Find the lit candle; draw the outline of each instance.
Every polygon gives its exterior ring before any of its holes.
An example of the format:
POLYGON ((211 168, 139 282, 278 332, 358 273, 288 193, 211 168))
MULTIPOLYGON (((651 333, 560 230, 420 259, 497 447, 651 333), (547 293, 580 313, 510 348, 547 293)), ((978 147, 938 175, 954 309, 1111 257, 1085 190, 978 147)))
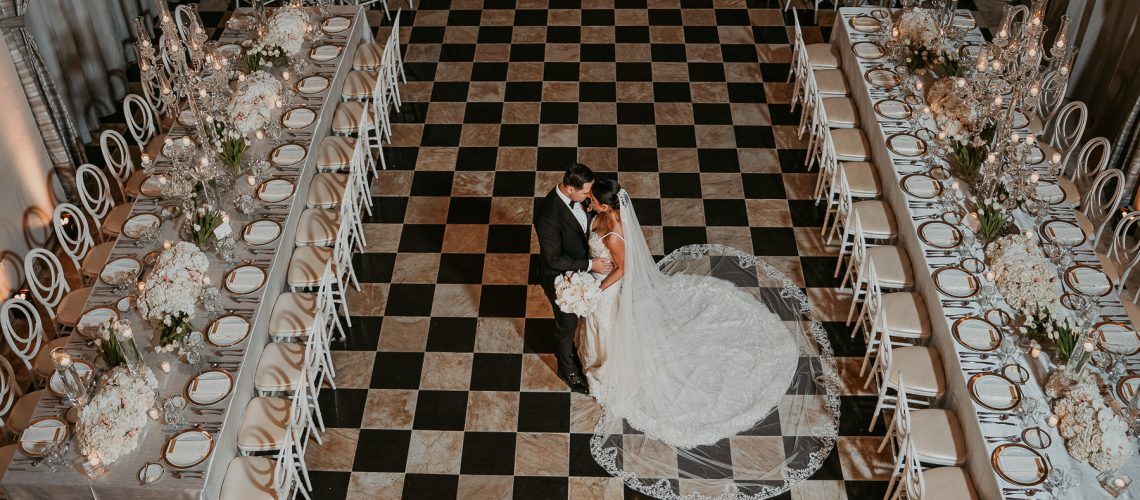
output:
POLYGON ((149 417, 153 420, 158 420, 159 416, 159 411, 155 408, 150 408, 147 413, 149 417))
POLYGON ((245 75, 244 73, 240 73, 238 76, 238 81, 240 82, 245 80, 245 75))
POLYGON ((1038 96, 1040 92, 1040 88, 1039 83, 1035 82, 1034 82, 1030 88, 1029 91, 1030 95, 1034 97, 1038 96))
POLYGON ((1028 134, 1025 139, 1025 142, 1030 145, 1031 145, 1035 144, 1036 140, 1036 138, 1034 134, 1028 134))
POLYGON ((211 281, 209 277, 210 276, 203 276, 203 284, 207 286, 210 285, 211 281))
POLYGON ((1060 163, 1061 159, 1061 154, 1057 152, 1054 152, 1051 157, 1051 162, 1055 164, 1056 164, 1060 163))
POLYGON ((1001 95, 999 95, 994 98, 994 102, 995 106, 1001 106, 1003 102, 1003 99, 1001 95))
POLYGON ((1002 63, 999 61, 995 61, 992 63, 992 67, 994 71, 1000 71, 1002 67, 1002 63))
POLYGON ((151 46, 151 42, 149 40, 145 39, 141 42, 143 47, 149 47, 151 46))
POLYGON ((951 184, 951 188, 955 191, 959 191, 960 189, 960 185, 958 181, 953 181, 951 184))
POLYGON ((958 78, 960 79, 956 80, 956 85, 961 88, 966 86, 967 82, 965 78, 958 78))
POLYGON ((288 71, 283 71, 282 74, 282 78, 287 81, 289 80, 291 75, 290 74, 288 71))
POLYGON ((915 89, 919 91, 921 91, 923 88, 923 83, 920 81, 916 81, 915 84, 915 89))
POLYGON ((994 273, 991 271, 987 271, 985 274, 985 279, 990 282, 994 281, 995 277, 994 273))
POLYGON ((1058 424, 1059 420, 1056 416, 1052 415, 1050 415, 1046 420, 1047 425, 1050 427, 1054 427, 1058 424))
POLYGON ((137 287, 140 292, 144 292, 146 288, 145 282, 139 282, 137 285, 137 287))
POLYGON ((51 351, 51 354, 53 362, 58 369, 66 369, 72 365, 72 360, 70 354, 66 352, 63 348, 56 348, 51 351))
POLYGON ((165 146, 169 146, 173 145, 173 139, 169 137, 166 137, 164 140, 164 144, 165 146))
POLYGON ((164 241, 163 245, 164 249, 169 249, 172 247, 173 243, 169 240, 165 241, 164 241))
POLYGON ((1020 135, 1016 132, 1012 132, 1010 138, 1011 138, 1011 142, 1017 144, 1020 140, 1020 135))
POLYGON ((1030 48, 1028 52, 1029 57, 1033 58, 1037 56, 1037 49, 1035 48, 1030 48))
POLYGON ((1113 480, 1114 487, 1115 486, 1119 488, 1122 488, 1126 485, 1125 481, 1121 478, 1118 477, 1113 480))
POLYGON ((143 165, 149 164, 151 161, 151 159, 149 155, 145 153, 144 152, 141 156, 141 161, 143 165))
POLYGON ((250 186, 254 186, 255 185, 257 181, 255 176, 254 175, 250 175, 246 178, 247 182, 250 186))
POLYGON ((256 139, 260 140, 264 138, 264 134, 263 131, 259 130, 258 129, 255 133, 255 135, 256 139))
POLYGON ((199 96, 203 98, 207 97, 207 93, 205 89, 200 89, 199 92, 199 96))
POLYGON ((161 361, 159 365, 161 370, 165 373, 169 373, 171 368, 170 363, 167 361, 161 361))
POLYGON ((942 131, 939 131, 937 135, 938 140, 941 141, 945 140, 947 136, 946 132, 942 131))
POLYGON ((1039 180, 1039 175, 1036 171, 1030 175, 1030 179, 1031 183, 1037 183, 1039 180))
POLYGON ((187 136, 182 138, 182 145, 188 148, 191 144, 191 139, 187 136))
POLYGON ((200 164, 204 167, 205 167, 209 165, 209 160, 207 157, 203 157, 202 159, 201 157, 200 164))
POLYGON ((1035 359, 1039 357, 1041 352, 1041 348, 1035 346, 1030 349, 1029 353, 1031 357, 1035 359))
POLYGON ((1034 232, 1031 230, 1026 230, 1024 233, 1024 237, 1028 240, 1032 240, 1034 236, 1034 232))

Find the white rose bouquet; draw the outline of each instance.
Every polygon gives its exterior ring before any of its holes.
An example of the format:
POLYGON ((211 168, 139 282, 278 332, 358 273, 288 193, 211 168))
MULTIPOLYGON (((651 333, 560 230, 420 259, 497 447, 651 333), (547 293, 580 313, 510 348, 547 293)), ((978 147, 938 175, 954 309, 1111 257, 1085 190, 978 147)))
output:
MULTIPOLYGON (((1050 378, 1046 387, 1046 394, 1053 398, 1053 411, 1058 419, 1058 431, 1065 440, 1065 446, 1070 455, 1079 460, 1086 462, 1099 471, 1106 472, 1117 469, 1138 452, 1127 434, 1128 425, 1116 409, 1107 404, 1095 376, 1087 373, 1079 379, 1071 379, 1059 369, 1050 378)), ((1116 406, 1114 401, 1111 406, 1116 406)))
POLYGON ((265 126, 272 117, 274 111, 278 106, 283 88, 281 82, 272 75, 264 71, 254 71, 245 77, 234 97, 228 116, 229 121, 239 134, 246 136, 265 126))
POLYGON ((568 272, 555 278, 556 303, 563 312, 574 314, 580 317, 585 317, 592 313, 596 307, 601 294, 600 283, 593 275, 587 272, 568 272))
POLYGON ((209 265, 207 257, 195 244, 188 242, 180 242, 159 254, 154 268, 144 282, 144 288, 137 300, 137 306, 140 314, 156 326, 161 326, 170 318, 181 315, 188 321, 194 317, 198 298, 204 286, 208 284, 209 280, 206 274, 209 265))
POLYGON ((1006 301, 1016 309, 1025 311, 1028 316, 1034 308, 1041 308, 1055 317, 1059 316, 1062 310, 1058 298, 1061 294, 1060 284, 1057 276, 1037 245, 1020 233, 997 238, 987 246, 986 252, 991 268, 996 276, 995 285, 1006 301))
POLYGON ((140 375, 132 375, 124 366, 118 366, 109 371, 89 402, 80 412, 76 426, 76 435, 79 451, 85 455, 97 453, 106 464, 111 464, 137 447, 142 430, 148 420, 147 411, 155 405, 155 396, 158 386, 156 378, 150 370, 144 367, 140 375))

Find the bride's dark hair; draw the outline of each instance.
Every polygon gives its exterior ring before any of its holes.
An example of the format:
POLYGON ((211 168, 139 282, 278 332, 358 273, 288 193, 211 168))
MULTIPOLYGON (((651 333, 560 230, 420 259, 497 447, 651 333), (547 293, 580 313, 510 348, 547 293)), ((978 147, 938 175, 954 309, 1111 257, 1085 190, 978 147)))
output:
POLYGON ((613 179, 602 179, 597 181, 593 184, 592 193, 598 202, 611 208, 618 211, 620 203, 618 195, 621 189, 620 183, 613 179))

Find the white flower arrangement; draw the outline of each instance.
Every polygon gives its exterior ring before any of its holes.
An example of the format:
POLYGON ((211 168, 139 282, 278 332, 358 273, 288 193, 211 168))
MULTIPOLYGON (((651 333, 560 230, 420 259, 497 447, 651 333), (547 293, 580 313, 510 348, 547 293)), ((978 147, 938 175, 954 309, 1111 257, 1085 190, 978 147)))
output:
POLYGON ((1065 442, 1066 449, 1072 457, 1087 463, 1102 473, 1120 468, 1130 457, 1138 453, 1127 435, 1128 424, 1119 414, 1114 401, 1111 407, 1107 405, 1094 375, 1086 372, 1078 381, 1070 378, 1059 369, 1050 378, 1046 386, 1046 394, 1053 399, 1053 411, 1058 420, 1058 430, 1065 442))
POLYGON ((942 41, 937 22, 931 14, 931 10, 915 8, 902 13, 895 23, 903 37, 912 44, 932 49, 936 49, 942 45, 942 41))
POLYGON ((194 317, 197 301, 202 290, 209 282, 207 275, 209 264, 207 257, 195 244, 188 242, 180 242, 159 254, 154 268, 145 281, 145 285, 136 303, 140 314, 156 326, 169 323, 174 316, 183 314, 189 319, 194 317))
POLYGON ((308 28, 309 16, 303 9, 292 7, 284 7, 277 10, 273 17, 269 21, 265 35, 259 39, 254 49, 263 56, 271 58, 292 56, 300 50, 304 42, 308 28))
POLYGON ((1055 317, 1061 317, 1063 309, 1058 301, 1061 294, 1059 280, 1039 248, 1032 240, 1020 233, 997 238, 987 246, 986 251, 992 270, 995 274, 995 286, 1006 302, 1016 309, 1024 311, 1040 307, 1048 310, 1055 317))
POLYGON ((600 283, 593 275, 587 272, 568 272, 555 278, 556 303, 563 312, 574 314, 580 317, 585 317, 592 313, 597 306, 601 294, 600 283))
POLYGON ((987 143, 982 133, 988 124, 983 107, 973 102, 961 91, 966 85, 965 78, 941 78, 930 85, 925 94, 926 102, 940 131, 957 144, 981 147, 987 143))
POLYGON ((138 447, 141 432, 148 420, 148 410, 155 405, 155 396, 158 385, 154 374, 146 367, 140 375, 132 375, 126 367, 119 366, 110 370, 88 403, 80 411, 76 428, 76 435, 79 451, 85 455, 97 452, 105 464, 111 464, 138 447))
POLYGON ((248 135, 265 126, 271 118, 279 100, 283 89, 280 81, 270 74, 264 71, 255 71, 247 75, 234 97, 231 109, 229 111, 229 121, 240 135, 248 135))

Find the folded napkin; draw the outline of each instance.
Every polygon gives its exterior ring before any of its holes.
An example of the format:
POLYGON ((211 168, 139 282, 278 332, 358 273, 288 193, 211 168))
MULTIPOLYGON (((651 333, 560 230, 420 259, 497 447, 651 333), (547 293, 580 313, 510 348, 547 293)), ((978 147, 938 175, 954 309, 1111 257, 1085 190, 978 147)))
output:
POLYGON ((190 127, 196 125, 196 119, 193 113, 188 110, 185 110, 180 113, 178 118, 178 122, 184 126, 190 127))
POLYGON ((139 235, 144 231, 156 227, 158 224, 158 218, 149 214, 143 214, 127 220, 124 224, 121 231, 125 234, 132 237, 139 235))
POLYGON ((240 291, 247 291, 255 289, 261 285, 264 279, 264 274, 253 269, 248 268, 237 272, 231 273, 227 282, 231 290, 240 291))
POLYGON ((283 165, 289 165, 294 164, 301 160, 305 157, 306 149, 297 145, 288 145, 283 147, 276 149, 274 153, 273 160, 275 163, 283 165))
POLYGON ((222 321, 224 322, 215 323, 210 333, 211 339, 219 343, 229 343, 233 341, 239 340, 245 335, 248 330, 248 326, 244 322, 232 321, 222 321))
POLYGON ((861 58, 877 58, 883 56, 884 54, 882 47, 872 42, 868 42, 864 43, 856 43, 853 47, 857 56, 861 58))
POLYGON ((245 227, 245 241, 255 243, 264 243, 276 238, 280 230, 275 224, 251 224, 245 227))
POLYGON ((297 108, 289 111, 285 116, 283 123, 287 128, 302 128, 312 124, 315 118, 315 115, 313 111, 306 108, 297 108))
POLYGON ((1136 379, 1132 379, 1121 386, 1121 391, 1127 400, 1131 401, 1132 398, 1140 388, 1140 380, 1136 379))
POLYGON ((1012 401, 1014 394, 1012 388, 1008 385, 996 382, 990 383, 982 382, 974 385, 975 392, 979 398, 989 401, 1004 404, 1012 401))
POLYGON ((1136 333, 1130 330, 1107 330, 1103 329, 1099 332, 1102 343, 1120 352, 1129 352, 1136 349, 1140 344, 1140 338, 1138 338, 1136 333))
POLYGON ((275 202, 283 200, 287 198, 292 194, 293 186, 290 182, 280 180, 265 182, 259 192, 259 198, 264 201, 275 202))
POLYGON ((1102 291, 1110 286, 1107 276, 1103 273, 1089 268, 1078 268, 1071 273, 1071 278, 1073 285, 1077 285, 1081 291, 1102 291))
POLYGON ((971 276, 959 273, 944 272, 938 275, 938 282, 943 290, 959 292, 970 291, 974 290, 974 282, 971 276))
POLYGON ((210 440, 175 439, 167 450, 167 458, 172 462, 178 464, 188 464, 194 462, 203 457, 210 451, 210 440))
POLYGON ((1057 201, 1063 198, 1064 194, 1062 190, 1058 185, 1049 183, 1039 183, 1037 190, 1038 197, 1043 200, 1052 203, 1057 201))
POLYGON ((223 376, 221 377, 207 379, 203 377, 199 377, 192 386, 192 394, 203 396, 214 396, 224 394, 229 390, 231 384, 228 379, 223 376))
POLYGON ((310 94, 319 92, 325 90, 328 86, 328 79, 321 76, 311 76, 302 80, 298 90, 303 93, 310 94))
POLYGON ((862 15, 851 17, 851 23, 853 27, 864 29, 876 29, 881 26, 881 22, 873 17, 862 15))
POLYGON ((924 176, 913 176, 906 179, 906 188, 912 195, 920 197, 931 197, 936 194, 939 186, 938 181, 924 176))
MULTIPOLYGON (((894 135, 891 140, 891 145, 897 153, 911 156, 919 154, 924 149, 919 138, 908 135, 894 135)), ((881 79, 883 84, 889 84, 893 82, 889 78, 885 77, 881 79)), ((876 80, 881 80, 877 78, 876 80)))
POLYGON ((311 58, 315 60, 322 61, 330 60, 336 57, 340 54, 340 47, 333 45, 323 45, 313 49, 311 53, 311 58))
POLYGON ((958 329, 958 333, 959 337, 963 342, 972 346, 992 346, 997 343, 997 337, 994 331, 990 328, 975 322, 964 322, 958 329))
POLYGON ((1051 239, 1055 242, 1065 244, 1074 244, 1080 241, 1084 238, 1084 232, 1079 228, 1069 224, 1050 224, 1046 226, 1046 232, 1051 239))
POLYGON ((927 241, 938 245, 947 246, 957 243, 957 234, 954 228, 947 225, 939 224, 931 224, 924 227, 923 233, 927 241))
POLYGON ((323 30, 330 33, 334 33, 342 31, 348 28, 352 24, 350 19, 342 17, 333 17, 325 21, 322 26, 323 30))
POLYGON ((1032 456, 1003 454, 998 457, 998 462, 1001 468, 1005 473, 1018 475, 1025 474, 1031 474, 1035 476, 1041 474, 1043 467, 1038 457, 1032 456))
POLYGON ((62 427, 49 423, 26 428, 22 433, 20 439, 25 445, 32 444, 44 444, 56 441, 60 436, 62 432, 62 427))

